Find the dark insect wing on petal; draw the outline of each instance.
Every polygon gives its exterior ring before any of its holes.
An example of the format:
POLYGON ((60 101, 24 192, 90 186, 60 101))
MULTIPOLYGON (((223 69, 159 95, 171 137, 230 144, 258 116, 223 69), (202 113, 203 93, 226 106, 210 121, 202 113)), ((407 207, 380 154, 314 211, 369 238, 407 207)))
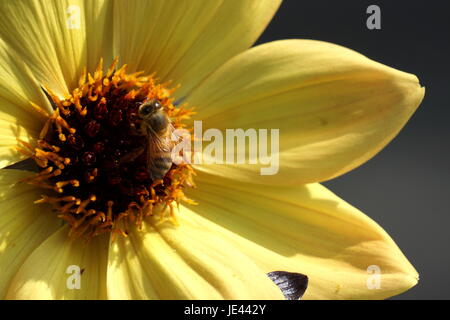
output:
POLYGON ((34 160, 30 158, 27 158, 27 159, 20 161, 6 167, 4 168, 7 169, 24 170, 34 172, 39 172, 39 168, 34 160))
POLYGON ((302 297, 306 290, 308 285, 308 276, 298 273, 294 273, 283 271, 274 271, 267 274, 270 279, 280 288, 284 295, 287 300, 298 300, 302 297))
POLYGON ((44 89, 41 85, 42 92, 43 91, 50 103, 54 111, 55 110, 58 108, 54 101, 50 95, 47 91, 48 90, 44 89))

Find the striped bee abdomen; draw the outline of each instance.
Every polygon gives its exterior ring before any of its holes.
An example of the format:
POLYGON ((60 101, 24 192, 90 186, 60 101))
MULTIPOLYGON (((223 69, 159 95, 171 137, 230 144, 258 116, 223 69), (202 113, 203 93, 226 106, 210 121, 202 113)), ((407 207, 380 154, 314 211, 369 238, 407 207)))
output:
POLYGON ((172 166, 172 160, 170 156, 170 153, 169 153, 162 155, 162 154, 152 159, 152 163, 149 167, 149 172, 150 176, 153 180, 157 180, 162 179, 172 166))

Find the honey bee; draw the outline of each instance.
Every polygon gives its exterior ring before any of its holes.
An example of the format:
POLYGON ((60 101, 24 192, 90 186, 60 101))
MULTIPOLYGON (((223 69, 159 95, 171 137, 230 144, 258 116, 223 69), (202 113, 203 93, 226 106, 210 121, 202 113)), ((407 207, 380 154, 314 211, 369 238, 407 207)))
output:
POLYGON ((148 99, 139 106, 138 113, 139 117, 142 119, 141 130, 148 138, 147 151, 147 169, 151 179, 156 180, 162 179, 170 169, 172 165, 171 153, 174 146, 174 141, 173 136, 174 128, 169 117, 160 102, 156 99, 148 99))

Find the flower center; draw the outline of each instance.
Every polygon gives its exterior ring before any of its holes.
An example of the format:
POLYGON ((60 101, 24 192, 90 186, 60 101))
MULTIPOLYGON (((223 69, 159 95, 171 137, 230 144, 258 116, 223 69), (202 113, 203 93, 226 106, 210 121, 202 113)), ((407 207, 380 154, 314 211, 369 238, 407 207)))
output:
POLYGON ((175 89, 169 89, 166 84, 158 84, 152 76, 142 76, 142 72, 126 74, 126 64, 116 71, 117 58, 104 74, 101 60, 93 75, 83 72, 78 85, 67 98, 60 99, 47 88, 46 92, 54 108, 54 113, 49 116, 41 132, 36 148, 24 142, 20 151, 33 158, 41 169, 39 173, 24 181, 48 190, 36 203, 50 203, 60 217, 71 225, 70 236, 75 237, 83 236, 89 238, 107 232, 126 235, 130 222, 140 226, 144 218, 151 215, 174 221, 173 206, 182 201, 190 201, 184 196, 183 189, 187 186, 193 186, 193 169, 187 164, 173 164, 169 155, 171 146, 170 128, 183 128, 182 121, 193 113, 184 107, 175 107, 171 95, 175 89), (154 106, 158 107, 158 116, 166 122, 157 121, 150 114, 154 106), (156 123, 159 128, 151 128, 156 123))

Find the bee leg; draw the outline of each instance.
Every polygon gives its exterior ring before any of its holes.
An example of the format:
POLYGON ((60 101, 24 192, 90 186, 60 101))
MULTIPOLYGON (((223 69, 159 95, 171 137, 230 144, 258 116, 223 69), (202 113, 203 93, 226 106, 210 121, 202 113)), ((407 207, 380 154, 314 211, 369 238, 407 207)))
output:
POLYGON ((130 152, 120 158, 120 163, 126 163, 134 161, 137 158, 144 152, 145 148, 146 147, 140 147, 135 149, 130 151, 130 152))
POLYGON ((131 124, 129 129, 130 135, 135 136, 143 136, 145 135, 145 131, 142 128, 142 126, 136 126, 136 124, 131 124))

